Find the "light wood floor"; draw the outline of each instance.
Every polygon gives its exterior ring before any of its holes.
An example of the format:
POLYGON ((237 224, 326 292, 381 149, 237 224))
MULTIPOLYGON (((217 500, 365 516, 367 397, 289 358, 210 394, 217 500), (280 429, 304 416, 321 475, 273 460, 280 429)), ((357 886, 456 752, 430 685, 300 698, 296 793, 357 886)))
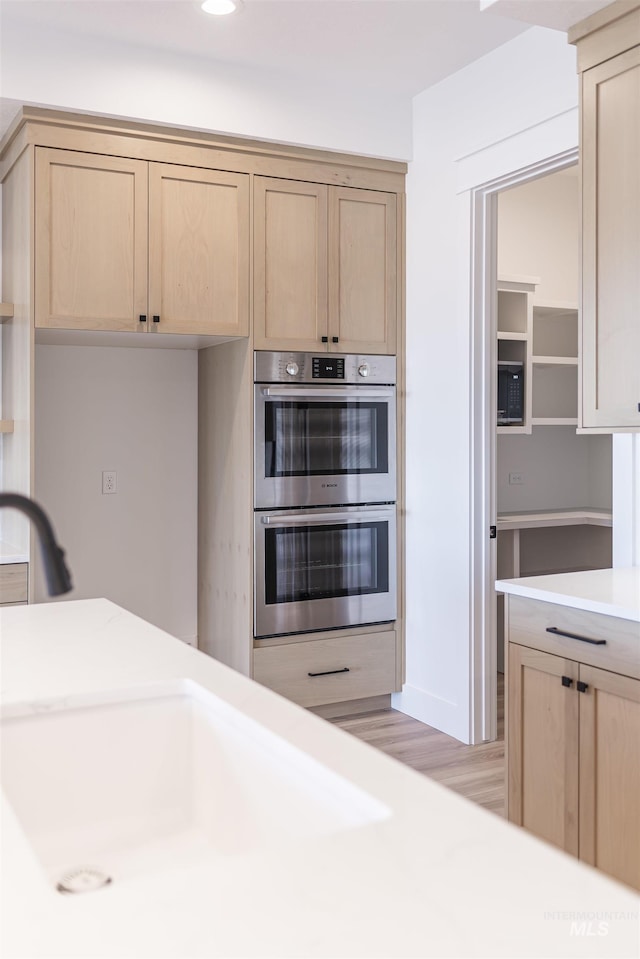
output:
POLYGON ((440 783, 496 813, 504 816, 504 676, 498 674, 498 738, 495 742, 471 746, 465 745, 443 733, 393 709, 383 710, 356 717, 338 718, 331 721, 346 731, 440 783))

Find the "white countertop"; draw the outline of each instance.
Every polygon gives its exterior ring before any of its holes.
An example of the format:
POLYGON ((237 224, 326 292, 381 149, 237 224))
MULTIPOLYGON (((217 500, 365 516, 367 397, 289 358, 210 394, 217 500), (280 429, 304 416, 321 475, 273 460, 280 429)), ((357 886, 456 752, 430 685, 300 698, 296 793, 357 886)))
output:
POLYGON ((187 676, 390 807, 389 818, 327 837, 284 844, 277 854, 223 854, 212 864, 166 869, 151 876, 125 879, 95 893, 63 897, 51 887, 7 801, 2 802, 2 957, 126 957, 130 959, 173 957, 381 957, 454 956, 459 957, 638 956, 640 896, 413 771, 107 601, 91 600, 0 609, 3 704, 17 704, 103 691, 187 676))
POLYGON ((495 587, 497 591, 545 601, 566 606, 640 622, 640 567, 592 570, 496 581, 495 587))

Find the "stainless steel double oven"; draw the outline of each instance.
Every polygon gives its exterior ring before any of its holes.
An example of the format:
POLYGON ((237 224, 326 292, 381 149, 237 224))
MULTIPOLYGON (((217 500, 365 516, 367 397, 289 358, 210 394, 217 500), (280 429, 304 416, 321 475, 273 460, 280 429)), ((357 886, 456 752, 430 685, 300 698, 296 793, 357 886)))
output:
POLYGON ((396 357, 386 356, 257 352, 254 356, 254 503, 255 587, 254 620, 256 638, 395 620, 396 614, 396 357))

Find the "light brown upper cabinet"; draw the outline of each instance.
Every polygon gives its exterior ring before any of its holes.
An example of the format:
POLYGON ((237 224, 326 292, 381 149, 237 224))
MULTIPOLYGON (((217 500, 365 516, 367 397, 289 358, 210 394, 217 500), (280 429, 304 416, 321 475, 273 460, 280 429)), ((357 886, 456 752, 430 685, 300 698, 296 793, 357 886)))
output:
POLYGON ((392 354, 396 353, 397 278, 397 201, 396 194, 367 190, 262 177, 256 177, 254 195, 254 342, 256 348, 300 351, 319 350, 392 354))
POLYGON ((249 175, 44 148, 36 149, 36 269, 35 326, 49 328, 240 336, 248 336, 249 258, 249 175))
POLYGON ((170 333, 214 333, 218 335, 247 336, 249 329, 249 177, 244 174, 149 163, 149 308, 152 330, 170 333))
POLYGON ((581 427, 605 430, 640 430, 640 43, 640 6, 613 4, 574 29, 570 37, 577 44, 581 86, 582 248, 582 274, 581 427))
POLYGON ((343 352, 396 353, 397 268, 396 255, 396 195, 341 187, 329 187, 329 342, 331 347, 343 352), (338 336, 338 347, 334 346, 334 336, 338 336))
POLYGON ((142 161, 48 149, 36 149, 35 247, 35 322, 37 327, 123 331, 138 329, 139 315, 147 314, 148 187, 148 164, 142 161))

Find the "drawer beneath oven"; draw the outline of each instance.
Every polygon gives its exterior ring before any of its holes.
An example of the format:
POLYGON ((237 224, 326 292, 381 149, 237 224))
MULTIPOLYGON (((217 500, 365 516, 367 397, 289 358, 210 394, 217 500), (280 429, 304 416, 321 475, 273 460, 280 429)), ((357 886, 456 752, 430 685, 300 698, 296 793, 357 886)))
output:
POLYGON ((322 639, 254 649, 253 679, 300 705, 310 707, 388 694, 399 690, 395 630, 384 632, 322 639))
POLYGON ((508 603, 509 641, 623 675, 640 678, 640 623, 515 595, 509 595, 508 603))

